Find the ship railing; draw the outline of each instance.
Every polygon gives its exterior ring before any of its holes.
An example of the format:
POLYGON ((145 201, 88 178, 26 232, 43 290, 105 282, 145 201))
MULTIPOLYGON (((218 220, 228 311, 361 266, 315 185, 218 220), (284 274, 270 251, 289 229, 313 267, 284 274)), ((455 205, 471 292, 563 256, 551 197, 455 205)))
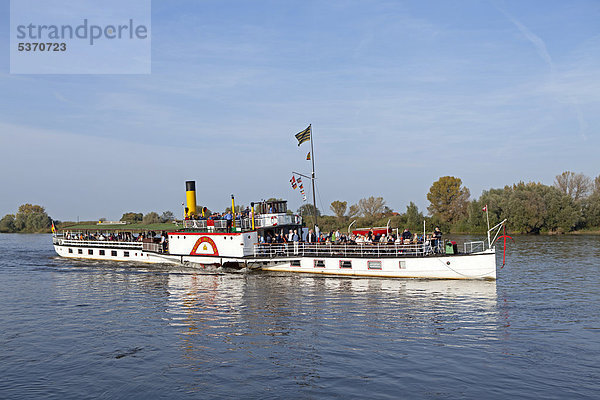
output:
POLYGON ((267 244, 263 243, 254 245, 254 256, 259 258, 264 257, 268 258, 302 256, 317 257, 321 256, 328 257, 394 257, 417 256, 424 256, 434 254, 441 251, 436 249, 429 244, 412 244, 408 245, 400 244, 341 244, 319 243, 292 242, 288 243, 267 244))
MULTIPOLYGON (((220 219, 222 220, 184 220, 184 228, 206 230, 227 230, 227 220, 220 219)), ((248 218, 239 219, 238 217, 235 222, 235 229, 240 228, 243 230, 248 230, 252 228, 251 220, 248 218)))
POLYGON ((296 215, 282 214, 262 214, 255 217, 255 227, 257 228, 274 227, 284 225, 301 225, 302 221, 301 217, 296 215))
MULTIPOLYGON (((302 222, 302 218, 296 215, 278 214, 262 214, 254 217, 254 228, 261 228, 274 227, 286 225, 300 225, 302 222)), ((207 220, 184 220, 184 228, 207 230, 223 230, 227 229, 227 220, 222 219, 216 220, 207 220)), ((252 218, 237 218, 235 221, 235 228, 238 229, 240 228, 244 231, 252 229, 252 218)))
POLYGON ((164 253, 166 252, 164 249, 163 244, 159 243, 148 243, 144 242, 143 244, 142 242, 142 250, 148 252, 160 253, 164 253))
POLYGON ((184 220, 184 228, 197 229, 209 230, 210 229, 227 229, 227 220, 184 220))
POLYGON ((483 252, 485 249, 485 241, 473 241, 471 242, 465 242, 463 245, 464 249, 464 253, 471 254, 469 253, 474 253, 483 252))
POLYGON ((116 248, 133 249, 137 249, 142 250, 144 243, 140 242, 128 242, 116 241, 94 240, 64 239, 60 237, 53 237, 53 244, 63 246, 86 247, 116 248))

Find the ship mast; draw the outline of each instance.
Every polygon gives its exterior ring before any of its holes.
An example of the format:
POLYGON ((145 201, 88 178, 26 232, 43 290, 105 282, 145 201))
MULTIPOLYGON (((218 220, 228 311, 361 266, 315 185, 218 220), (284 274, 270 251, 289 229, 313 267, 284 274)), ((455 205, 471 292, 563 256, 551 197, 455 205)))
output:
MULTIPOLYGON (((295 135, 296 139, 299 141, 298 146, 299 146, 310 138, 311 150, 308 154, 312 163, 312 172, 311 177, 294 171, 292 173, 303 177, 311 180, 312 185, 313 207, 314 224, 314 228, 315 234, 317 231, 317 214, 316 197, 315 184, 316 176, 315 171, 314 150, 313 139, 312 124, 309 124, 309 127, 295 135), (308 138, 305 136, 308 132, 308 138)), ((305 195, 303 200, 306 201, 305 195)))
POLYGON ((311 149, 312 172, 312 176, 311 180, 312 184, 313 206, 314 207, 313 211, 314 215, 314 231, 316 235, 317 229, 316 230, 317 225, 317 208, 316 204, 315 183, 315 167, 313 141, 313 137, 312 124, 309 124, 310 133, 311 149))

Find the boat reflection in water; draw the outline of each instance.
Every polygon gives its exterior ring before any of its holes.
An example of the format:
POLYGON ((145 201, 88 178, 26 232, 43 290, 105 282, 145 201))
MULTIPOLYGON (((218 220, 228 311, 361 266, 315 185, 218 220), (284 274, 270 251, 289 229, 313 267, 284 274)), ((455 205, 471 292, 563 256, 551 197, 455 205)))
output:
MULTIPOLYGON (((225 365, 235 369, 240 378, 252 380, 252 372, 245 370, 250 365, 269 365, 292 370, 294 384, 310 385, 328 368, 321 360, 333 358, 331 354, 355 354, 357 350, 373 353, 372 346, 376 345, 386 352, 395 352, 398 343, 404 343, 401 349, 417 348, 428 341, 440 341, 443 335, 449 335, 454 347, 463 347, 474 341, 489 339, 496 340, 500 325, 495 281, 398 280, 318 277, 268 273, 254 273, 233 275, 170 274, 168 284, 168 323, 177 329, 180 339, 178 346, 188 367, 195 371, 203 365, 225 365)), ((217 374, 212 370, 205 373, 217 374)))

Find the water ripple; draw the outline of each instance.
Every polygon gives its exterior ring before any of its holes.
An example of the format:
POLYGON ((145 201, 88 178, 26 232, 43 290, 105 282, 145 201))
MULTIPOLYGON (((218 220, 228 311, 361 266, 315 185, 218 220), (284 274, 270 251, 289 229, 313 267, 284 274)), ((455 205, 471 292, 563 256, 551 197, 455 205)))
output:
POLYGON ((598 392, 600 347, 599 286, 600 239, 596 237, 520 237, 509 250, 507 267, 499 272, 499 281, 447 281, 332 278, 266 273, 201 273, 193 269, 100 262, 81 262, 55 257, 47 235, 0 235, 0 303, 0 398, 116 398, 159 397, 338 398, 343 397, 408 398, 594 398, 598 392))

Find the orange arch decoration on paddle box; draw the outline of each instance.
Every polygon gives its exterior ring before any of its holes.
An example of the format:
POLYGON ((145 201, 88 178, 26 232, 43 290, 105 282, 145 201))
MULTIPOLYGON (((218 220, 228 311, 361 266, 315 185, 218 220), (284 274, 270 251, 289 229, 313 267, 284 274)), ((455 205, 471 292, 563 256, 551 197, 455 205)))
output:
POLYGON ((219 256, 218 249, 215 243, 211 238, 207 237, 200 237, 196 242, 190 254, 191 255, 204 255, 219 256))

